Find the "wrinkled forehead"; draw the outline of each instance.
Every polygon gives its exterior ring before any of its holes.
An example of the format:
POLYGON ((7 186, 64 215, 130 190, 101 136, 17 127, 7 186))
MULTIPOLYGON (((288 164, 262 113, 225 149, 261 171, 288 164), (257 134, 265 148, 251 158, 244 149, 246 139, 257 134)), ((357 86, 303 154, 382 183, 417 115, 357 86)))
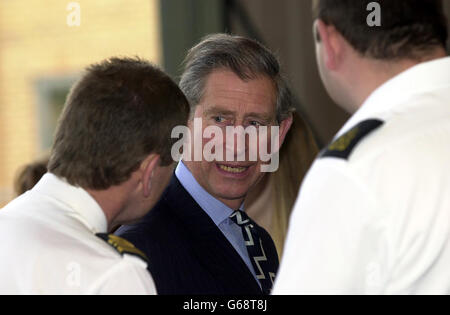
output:
POLYGON ((203 96, 200 103, 205 111, 213 108, 227 110, 233 112, 253 112, 267 114, 276 112, 276 90, 274 82, 269 78, 265 76, 258 77, 244 81, 232 72, 225 70, 216 71, 209 75, 205 83, 203 96))

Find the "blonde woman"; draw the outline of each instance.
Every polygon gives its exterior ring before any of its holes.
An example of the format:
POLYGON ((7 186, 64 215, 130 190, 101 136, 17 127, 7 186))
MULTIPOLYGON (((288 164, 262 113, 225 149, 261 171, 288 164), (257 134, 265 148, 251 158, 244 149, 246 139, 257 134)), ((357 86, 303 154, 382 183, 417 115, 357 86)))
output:
POLYGON ((267 174, 261 181, 249 194, 245 202, 246 212, 252 219, 267 230, 273 239, 280 257, 282 256, 283 248, 288 227, 289 218, 296 199, 302 181, 315 158, 318 153, 318 148, 310 129, 301 116, 297 112, 293 113, 294 120, 291 128, 280 151, 280 163, 278 171, 274 173, 267 174))

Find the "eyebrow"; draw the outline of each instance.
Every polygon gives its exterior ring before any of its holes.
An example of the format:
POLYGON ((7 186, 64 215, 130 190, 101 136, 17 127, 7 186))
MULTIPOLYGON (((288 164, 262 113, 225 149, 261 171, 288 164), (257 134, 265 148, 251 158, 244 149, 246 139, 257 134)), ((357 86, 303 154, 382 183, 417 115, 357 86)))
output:
MULTIPOLYGON (((232 111, 219 107, 213 107, 206 110, 205 110, 204 114, 205 116, 222 114, 221 115, 231 116, 236 115, 236 113, 232 111)), ((258 119, 261 119, 267 122, 269 122, 276 118, 273 115, 265 113, 258 113, 252 112, 245 115, 245 118, 254 117, 258 119)))
POLYGON ((270 114, 260 113, 250 113, 246 115, 246 118, 251 117, 255 117, 259 119, 261 119, 268 122, 274 119, 275 118, 274 116, 270 114))
MULTIPOLYGON (((219 115, 217 114, 225 115, 229 116, 236 115, 236 113, 230 110, 224 108, 218 107, 213 107, 206 110, 205 110, 204 114, 205 116, 214 115, 219 115)), ((274 117, 273 118, 271 114, 261 113, 256 113, 252 112, 245 115, 246 118, 251 117, 253 117, 267 121, 271 121, 274 117)))
POLYGON ((235 115, 235 112, 223 108, 217 107, 213 107, 208 109, 203 113, 208 116, 209 115, 217 114, 228 115, 235 115))

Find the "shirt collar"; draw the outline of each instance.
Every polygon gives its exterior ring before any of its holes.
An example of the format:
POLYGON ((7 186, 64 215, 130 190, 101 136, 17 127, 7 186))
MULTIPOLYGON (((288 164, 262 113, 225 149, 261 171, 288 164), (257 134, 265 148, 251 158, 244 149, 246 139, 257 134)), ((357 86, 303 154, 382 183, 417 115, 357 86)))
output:
POLYGON ((409 100, 420 94, 447 87, 450 87, 450 57, 446 57, 427 62, 421 63, 403 72, 386 82, 378 88, 371 94, 358 111, 354 114, 337 135, 336 138, 343 134, 363 120, 370 119, 376 119, 385 120, 397 111, 401 111, 403 106, 408 106, 409 100))
POLYGON ((107 233, 107 222, 106 217, 102 209, 94 199, 88 192, 81 188, 70 185, 64 180, 50 173, 46 173, 33 189, 32 191, 45 195, 62 203, 68 207, 73 211, 72 215, 80 221, 95 234, 98 233, 107 233))
MULTIPOLYGON (((185 165, 182 161, 180 161, 175 171, 176 176, 182 185, 188 192, 197 203, 209 216, 217 226, 226 220, 235 211, 230 208, 215 198, 210 194, 199 184, 190 171, 185 165)), ((240 210, 243 210, 243 204, 240 208, 240 210)))

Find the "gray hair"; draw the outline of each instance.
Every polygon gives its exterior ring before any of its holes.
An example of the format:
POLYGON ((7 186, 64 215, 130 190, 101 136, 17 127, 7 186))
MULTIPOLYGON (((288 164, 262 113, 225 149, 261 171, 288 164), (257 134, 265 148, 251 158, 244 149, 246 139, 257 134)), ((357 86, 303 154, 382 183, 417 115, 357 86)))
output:
POLYGON ((272 80, 276 86, 277 98, 277 115, 278 123, 289 117, 295 109, 292 105, 292 95, 285 79, 281 72, 279 61, 272 52, 256 41, 244 37, 225 34, 214 34, 206 37, 198 44, 190 50, 184 62, 185 66, 180 82, 180 87, 186 96, 190 104, 192 113, 203 97, 205 83, 207 76, 217 69, 228 69, 235 73, 241 80, 246 81, 256 78, 261 75, 266 76, 272 80))

